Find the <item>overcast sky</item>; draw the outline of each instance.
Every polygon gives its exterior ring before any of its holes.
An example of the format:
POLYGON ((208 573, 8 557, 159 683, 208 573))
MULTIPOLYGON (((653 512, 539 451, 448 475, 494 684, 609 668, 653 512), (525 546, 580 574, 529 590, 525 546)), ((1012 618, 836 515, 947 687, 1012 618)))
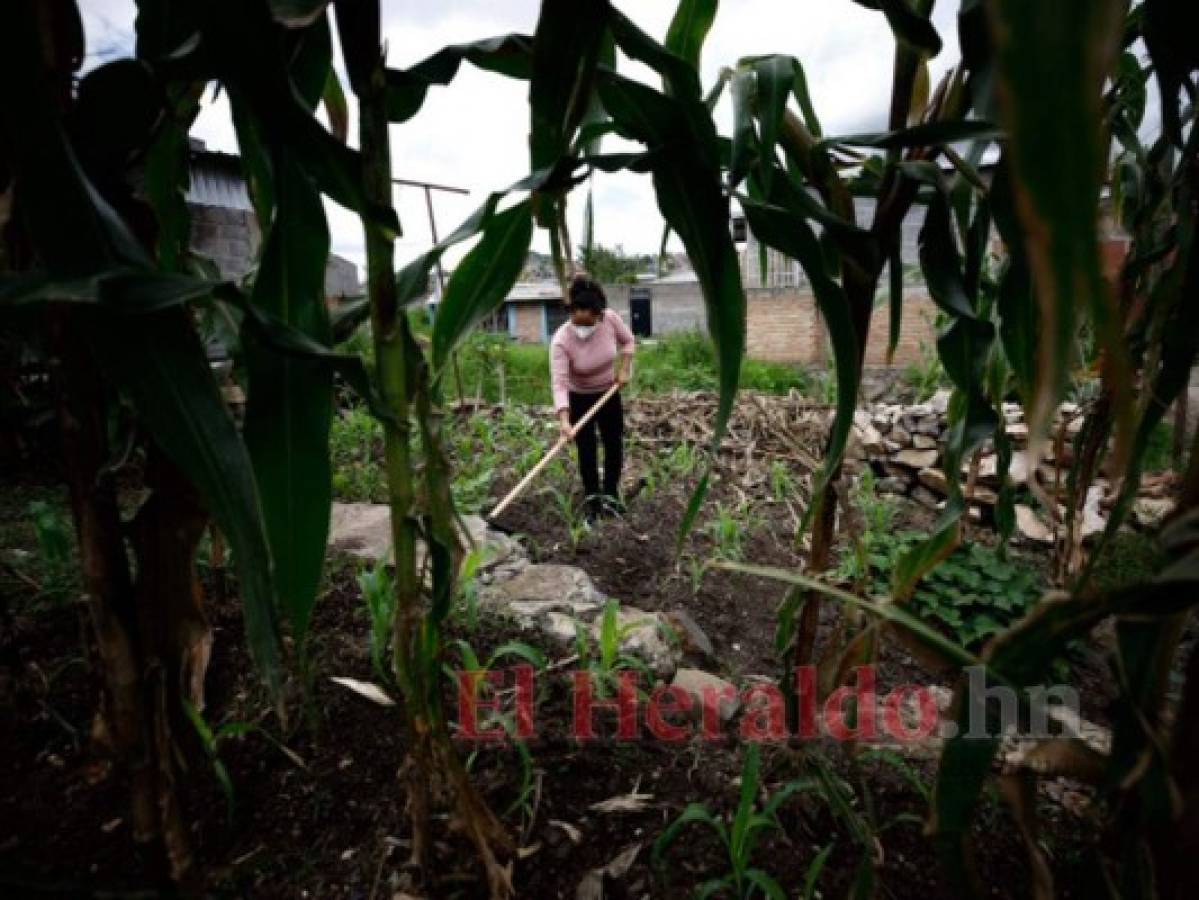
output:
MULTIPOLYGON (((714 83, 720 68, 750 54, 785 53, 798 57, 805 67, 815 107, 828 134, 881 129, 885 124, 894 44, 884 17, 847 0, 724 0, 705 46, 702 62, 704 88, 714 83)), ((526 83, 483 72, 465 63, 450 87, 431 89, 420 113, 408 123, 391 128, 393 165, 395 176, 469 188, 470 196, 439 194, 434 199, 439 234, 446 235, 491 192, 528 174, 526 83)), ((447 45, 509 32, 533 32, 539 4, 536 0, 383 0, 389 66, 407 67, 447 45)), ((596 241, 632 252, 657 253, 662 227, 648 175, 595 175, 596 241)), ((88 42, 88 67, 133 52, 134 0, 80 0, 88 42)), ((396 251, 403 262, 431 244, 423 191, 397 186, 394 199, 404 232, 396 251)), ((238 152, 226 101, 208 98, 192 132, 211 148, 238 152)), ((333 250, 362 266, 364 259, 361 229, 355 216, 328 202, 333 250)), ((619 1, 615 4, 654 37, 663 38, 677 2, 671 0, 619 1)), ((933 16, 946 47, 932 66, 933 83, 958 57, 955 17, 958 2, 939 0, 933 16)), ((651 71, 621 58, 617 66, 628 75, 659 85, 651 71)), ((583 197, 578 191, 571 204, 571 233, 576 241, 580 238, 583 197)), ((730 105, 726 95, 717 113, 721 133, 729 133, 730 105)), ((548 250, 543 231, 535 237, 534 249, 548 250)), ((604 149, 620 149, 615 138, 604 149)))

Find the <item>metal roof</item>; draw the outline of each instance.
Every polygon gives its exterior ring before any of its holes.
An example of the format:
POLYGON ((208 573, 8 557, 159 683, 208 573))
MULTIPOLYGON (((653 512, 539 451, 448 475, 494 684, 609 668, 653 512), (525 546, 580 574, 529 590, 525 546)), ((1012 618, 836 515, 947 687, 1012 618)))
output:
POLYGON ((515 284, 506 298, 506 302, 530 302, 550 300, 554 301, 561 300, 562 294, 560 285, 555 281, 548 281, 544 282, 523 282, 515 284))
POLYGON ((190 185, 186 195, 186 202, 192 205, 253 211, 253 209, 242 173, 239 158, 234 155, 213 151, 193 149, 191 157, 190 185))

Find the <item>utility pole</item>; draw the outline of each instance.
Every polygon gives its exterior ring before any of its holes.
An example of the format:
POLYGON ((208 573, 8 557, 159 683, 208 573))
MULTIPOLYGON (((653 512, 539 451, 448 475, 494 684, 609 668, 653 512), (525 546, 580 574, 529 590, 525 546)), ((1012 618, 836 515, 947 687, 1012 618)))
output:
MULTIPOLYGON (((436 224, 432 196, 433 190, 462 195, 470 194, 468 189, 407 179, 393 178, 392 182, 397 185, 422 188, 424 192, 431 233, 433 244, 437 244, 439 240, 436 224)), ((458 398, 460 403, 465 399, 464 391, 458 359, 456 350, 451 356, 458 398)), ((436 270, 438 282, 438 298, 444 296, 445 284, 444 271, 439 257, 436 263, 436 270)))

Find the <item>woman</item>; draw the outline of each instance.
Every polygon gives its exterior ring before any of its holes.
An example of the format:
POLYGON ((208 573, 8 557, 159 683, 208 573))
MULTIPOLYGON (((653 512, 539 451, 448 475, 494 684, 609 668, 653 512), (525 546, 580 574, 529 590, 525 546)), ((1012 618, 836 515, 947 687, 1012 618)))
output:
MULTIPOLYGON (((571 318, 554 333, 550 351, 551 380, 555 412, 559 420, 562 435, 569 439, 571 428, 613 384, 626 385, 631 375, 634 339, 628 328, 616 313, 606 309, 606 298, 600 285, 586 276, 576 275, 570 284, 567 308, 571 318)), ((618 514, 624 509, 618 493, 622 465, 623 415, 621 396, 618 390, 575 437, 579 465, 586 498, 585 511, 588 518, 606 514, 618 514), (604 446, 604 471, 602 491, 598 474, 596 438, 597 427, 604 446)))

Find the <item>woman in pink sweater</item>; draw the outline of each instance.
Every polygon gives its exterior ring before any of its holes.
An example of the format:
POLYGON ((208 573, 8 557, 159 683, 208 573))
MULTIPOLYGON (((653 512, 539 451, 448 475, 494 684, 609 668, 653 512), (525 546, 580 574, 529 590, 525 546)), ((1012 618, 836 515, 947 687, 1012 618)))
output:
MULTIPOLYGON (((627 384, 631 374, 635 338, 616 313, 606 309, 606 298, 600 285, 585 276, 576 276, 570 285, 568 304, 571 319, 558 328, 551 341, 550 364, 554 406, 562 434, 568 438, 573 425, 613 383, 627 384)), ((622 464, 623 418, 621 394, 617 391, 575 437, 588 517, 620 513, 624 509, 618 494, 622 464), (597 425, 604 448, 604 470, 602 492, 598 473, 596 437, 597 425)))

